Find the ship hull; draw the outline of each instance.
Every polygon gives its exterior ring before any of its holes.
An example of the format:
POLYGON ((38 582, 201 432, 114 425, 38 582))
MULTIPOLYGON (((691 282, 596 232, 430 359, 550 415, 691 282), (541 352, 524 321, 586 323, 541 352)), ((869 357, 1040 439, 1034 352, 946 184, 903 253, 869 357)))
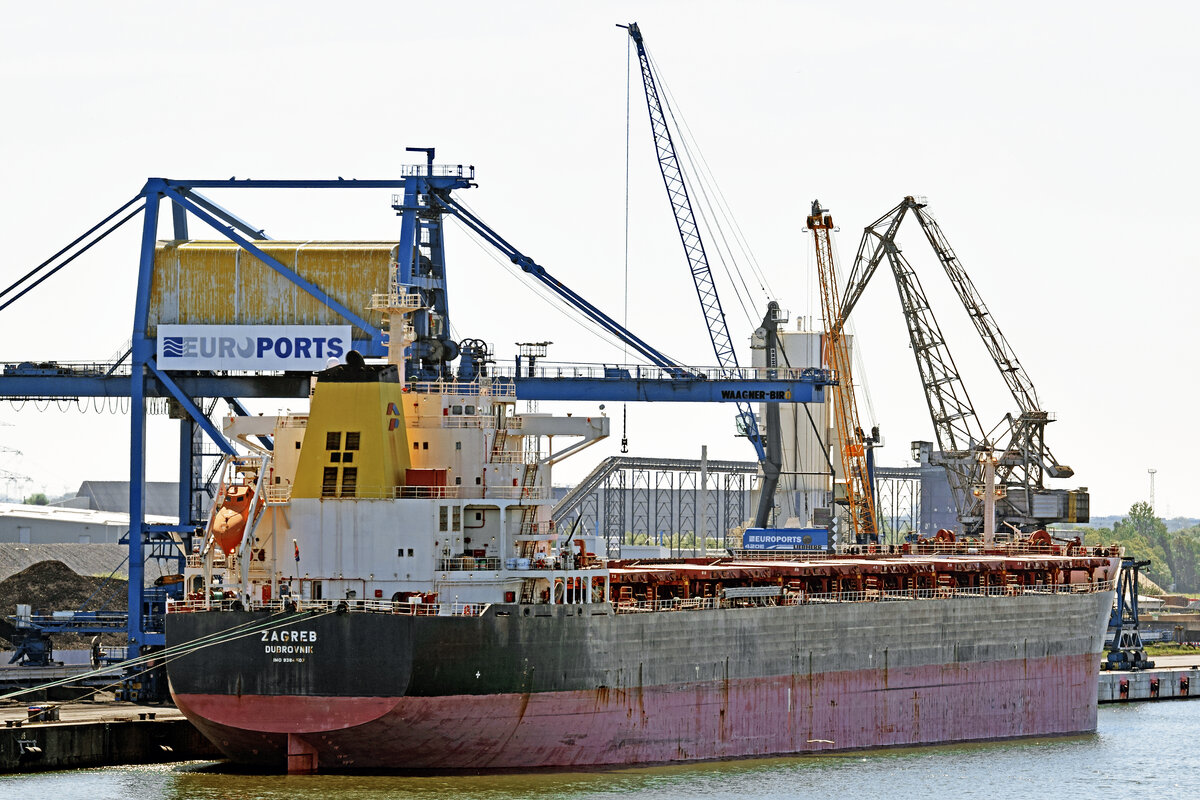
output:
POLYGON ((224 612, 168 615, 168 641, 174 645, 242 625, 270 628, 196 651, 168 665, 177 706, 231 759, 274 769, 520 769, 656 763, 1079 733, 1095 730, 1099 652, 1112 593, 955 598, 928 601, 826 604, 615 615, 609 606, 493 606, 481 617, 423 617, 362 613, 302 615, 224 612), (270 640, 287 630, 287 643, 270 640))

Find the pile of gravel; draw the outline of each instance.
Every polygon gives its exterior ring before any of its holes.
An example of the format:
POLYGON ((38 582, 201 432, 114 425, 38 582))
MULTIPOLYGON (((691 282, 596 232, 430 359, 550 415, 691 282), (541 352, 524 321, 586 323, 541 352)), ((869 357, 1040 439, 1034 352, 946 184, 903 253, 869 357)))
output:
MULTIPOLYGON (((80 575, 60 561, 50 560, 34 564, 0 582, 0 637, 8 640, 12 631, 12 624, 8 617, 15 615, 17 604, 30 604, 34 614, 49 614, 55 611, 81 610, 86 611, 125 611, 127 607, 127 581, 114 577, 110 579, 80 575)), ((56 647, 76 646, 90 638, 71 635, 55 636, 56 647)))

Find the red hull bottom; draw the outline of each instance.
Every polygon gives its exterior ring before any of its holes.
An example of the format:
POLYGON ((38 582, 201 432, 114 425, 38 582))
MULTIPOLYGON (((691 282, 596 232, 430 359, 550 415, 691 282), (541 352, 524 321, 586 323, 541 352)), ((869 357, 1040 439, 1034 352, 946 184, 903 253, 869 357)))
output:
POLYGON ((294 771, 350 769, 509 769, 597 766, 731 758, 1077 733, 1096 729, 1098 672, 1094 656, 1080 655, 981 663, 871 670, 581 692, 390 698, 176 695, 177 706, 231 759, 294 771))

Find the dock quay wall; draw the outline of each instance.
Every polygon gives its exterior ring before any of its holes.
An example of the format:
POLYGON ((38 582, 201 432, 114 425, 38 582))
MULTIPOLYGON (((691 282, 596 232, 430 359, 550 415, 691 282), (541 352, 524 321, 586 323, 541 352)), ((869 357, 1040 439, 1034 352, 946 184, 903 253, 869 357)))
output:
POLYGON ((33 723, 0 728, 0 774, 107 766, 221 758, 219 752, 185 719, 139 720, 55 723, 33 723))
POLYGON ((1163 668, 1134 671, 1101 671, 1098 689, 1098 700, 1099 704, 1200 697, 1200 667, 1163 668))

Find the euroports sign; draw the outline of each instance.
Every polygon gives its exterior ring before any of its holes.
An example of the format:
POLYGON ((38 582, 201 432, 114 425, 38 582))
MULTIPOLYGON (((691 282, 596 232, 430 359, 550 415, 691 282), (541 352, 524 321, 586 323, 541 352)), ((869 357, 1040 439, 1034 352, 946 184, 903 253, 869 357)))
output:
POLYGON ((743 534, 743 548, 751 550, 801 550, 824 549, 828 544, 828 530, 823 528, 747 528, 743 534))
POLYGON ((160 368, 168 370, 258 370, 313 371, 325 369, 331 359, 343 360, 351 344, 351 326, 217 325, 159 325, 157 335, 157 363, 160 368))

